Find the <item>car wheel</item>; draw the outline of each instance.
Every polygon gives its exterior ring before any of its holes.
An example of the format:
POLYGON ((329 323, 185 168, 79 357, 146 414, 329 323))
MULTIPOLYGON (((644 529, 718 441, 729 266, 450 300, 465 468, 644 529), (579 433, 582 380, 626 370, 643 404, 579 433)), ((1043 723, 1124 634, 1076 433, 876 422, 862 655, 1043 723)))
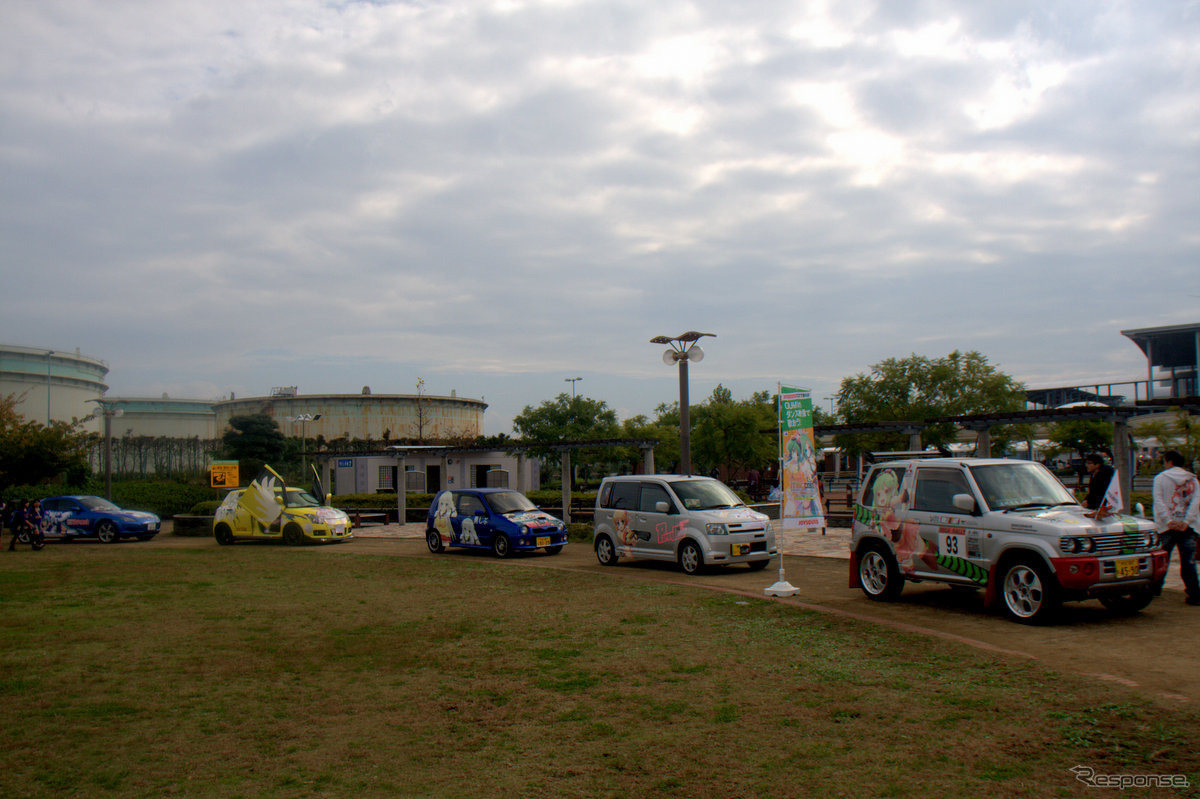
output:
POLYGON ((678 560, 680 569, 687 575, 696 575, 702 571, 704 564, 702 553, 697 545, 692 540, 685 540, 679 550, 678 560))
POLYGON ((556 555, 560 553, 563 549, 563 545, 552 545, 545 548, 546 553, 550 555, 556 555))
POLYGON ((594 549, 599 563, 604 566, 612 566, 616 564, 618 559, 612 540, 606 535, 601 535, 597 537, 594 545, 594 549))
POLYGON ((219 545, 229 545, 233 543, 233 537, 231 528, 228 524, 222 523, 215 526, 214 531, 214 537, 219 545))
POLYGON ((900 595, 905 581, 892 554, 880 545, 874 544, 865 548, 861 553, 858 560, 858 575, 860 584, 865 595, 870 599, 876 601, 893 601, 900 595))
POLYGON ((1026 624, 1040 624, 1049 621, 1056 615, 1061 603, 1054 578, 1042 563, 1029 559, 1022 559, 1011 563, 1004 570, 1001 585, 1004 609, 1012 620, 1026 624))
POLYGON ((770 562, 770 559, 752 561, 748 562, 749 569, 756 572, 765 569, 770 562))
POLYGON ((283 539, 285 544, 289 546, 297 546, 303 543, 303 536, 301 528, 295 524, 288 524, 283 531, 283 539))
POLYGON ((492 547, 493 554, 498 558, 506 558, 511 554, 510 543, 508 537, 498 532, 493 538, 492 547))
POLYGON ((117 527, 113 522, 105 520, 99 523, 96 529, 97 536, 100 542, 105 543, 116 543, 119 539, 119 533, 117 527))
POLYGON ((431 553, 439 553, 443 552, 445 548, 442 542, 441 537, 437 530, 428 530, 426 536, 427 547, 431 553))
POLYGON ((1104 607, 1117 614, 1125 615, 1136 613, 1144 609, 1152 602, 1156 595, 1152 588, 1142 588, 1126 594, 1119 594, 1101 595, 1099 598, 1104 607))

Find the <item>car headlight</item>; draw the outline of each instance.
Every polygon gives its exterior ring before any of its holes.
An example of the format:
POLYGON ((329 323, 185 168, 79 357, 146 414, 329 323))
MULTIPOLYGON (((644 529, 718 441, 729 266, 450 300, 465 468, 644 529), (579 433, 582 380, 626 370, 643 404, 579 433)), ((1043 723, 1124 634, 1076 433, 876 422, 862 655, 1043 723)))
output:
POLYGON ((706 531, 707 535, 727 535, 727 528, 725 524, 721 523, 710 523, 706 525, 706 531))
POLYGON ((527 525, 521 525, 519 528, 519 534, 523 536, 527 536, 529 531, 527 525))

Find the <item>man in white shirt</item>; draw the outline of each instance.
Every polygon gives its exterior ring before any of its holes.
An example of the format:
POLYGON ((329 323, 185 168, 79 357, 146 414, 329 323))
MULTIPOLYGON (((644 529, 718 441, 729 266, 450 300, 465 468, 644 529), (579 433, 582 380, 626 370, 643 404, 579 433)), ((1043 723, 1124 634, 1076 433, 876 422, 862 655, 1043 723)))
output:
POLYGON ((1200 588, 1195 561, 1197 531, 1200 527, 1200 483, 1195 475, 1184 468, 1185 460, 1178 451, 1169 450, 1162 454, 1167 468, 1156 476, 1153 483, 1153 498, 1154 520, 1169 561, 1173 549, 1178 547, 1180 559, 1180 574, 1184 583, 1189 605, 1200 605, 1200 588))

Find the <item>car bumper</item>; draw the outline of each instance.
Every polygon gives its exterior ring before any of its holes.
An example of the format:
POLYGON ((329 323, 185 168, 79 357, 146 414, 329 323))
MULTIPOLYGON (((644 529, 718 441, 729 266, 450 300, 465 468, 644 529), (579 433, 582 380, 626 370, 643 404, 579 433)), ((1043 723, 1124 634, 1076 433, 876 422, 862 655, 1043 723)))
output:
POLYGON ((555 532, 542 532, 532 531, 525 535, 515 535, 510 538, 510 545, 513 550, 533 550, 551 546, 562 546, 569 542, 567 534, 564 530, 555 532))
POLYGON ((747 535, 729 536, 728 539, 721 537, 710 537, 709 548, 704 554, 706 563, 715 564, 735 564, 766 560, 779 555, 774 536, 760 533, 756 535, 747 535))
POLYGON ((1167 572, 1167 555, 1162 549, 1122 556, 1102 557, 1075 557, 1052 559, 1052 564, 1058 581, 1063 590, 1093 595, 1126 589, 1133 589, 1161 582, 1167 572))
POLYGON ((352 524, 348 523, 343 526, 314 526, 311 532, 306 534, 306 538, 317 543, 327 543, 352 539, 354 537, 353 532, 352 524))

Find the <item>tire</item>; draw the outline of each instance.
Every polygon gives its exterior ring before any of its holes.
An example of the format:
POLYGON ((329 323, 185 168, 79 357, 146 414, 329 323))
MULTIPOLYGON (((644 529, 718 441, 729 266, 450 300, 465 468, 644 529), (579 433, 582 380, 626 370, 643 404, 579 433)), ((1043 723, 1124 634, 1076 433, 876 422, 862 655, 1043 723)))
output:
POLYGON ((234 541, 231 528, 228 524, 221 523, 214 526, 214 537, 219 545, 230 545, 234 541))
POLYGON ((612 566, 616 565, 618 558, 615 548, 611 539, 606 535, 601 535, 596 538, 594 546, 595 553, 600 564, 604 566, 612 566))
POLYGON ((1098 598, 1105 608, 1116 614, 1123 615, 1131 615, 1144 609, 1152 602, 1156 595, 1153 588, 1147 587, 1124 594, 1116 594, 1102 595, 1098 598))
POLYGON ((426 534, 426 539, 427 547, 431 553, 437 554, 443 552, 445 548, 441 540, 441 537, 437 530, 428 530, 426 534))
POLYGON ((115 524, 107 520, 103 520, 97 526, 96 531, 97 537, 100 542, 108 544, 117 543, 120 538, 119 532, 115 524))
POLYGON ((1011 620, 1025 624, 1041 624, 1049 622, 1057 615, 1061 602, 1056 581, 1046 567, 1032 558, 1023 558, 1006 564, 1000 583, 1003 608, 1011 620))
POLYGON ((303 533, 300 527, 293 523, 286 526, 283 531, 283 540, 286 545, 291 546, 300 546, 304 541, 303 533))
POLYGON ((678 556, 678 561, 681 571, 689 576, 693 576, 703 572, 704 564, 703 556, 697 544, 690 540, 686 540, 680 545, 678 556))
POLYGON ((749 569, 754 572, 761 571, 767 567, 770 562, 770 559, 765 559, 761 560, 748 562, 749 569))
POLYGON ((501 533, 497 533, 493 538, 492 547, 493 554, 498 558, 504 559, 508 557, 512 554, 510 542, 507 536, 501 533))
POLYGON ((876 601, 894 601, 901 594, 905 580, 892 553, 879 544, 872 544, 862 550, 858 559, 858 576, 861 587, 867 598, 876 601))
POLYGON ((552 545, 544 548, 547 554, 552 555, 556 555, 560 553, 563 549, 565 545, 552 545))

